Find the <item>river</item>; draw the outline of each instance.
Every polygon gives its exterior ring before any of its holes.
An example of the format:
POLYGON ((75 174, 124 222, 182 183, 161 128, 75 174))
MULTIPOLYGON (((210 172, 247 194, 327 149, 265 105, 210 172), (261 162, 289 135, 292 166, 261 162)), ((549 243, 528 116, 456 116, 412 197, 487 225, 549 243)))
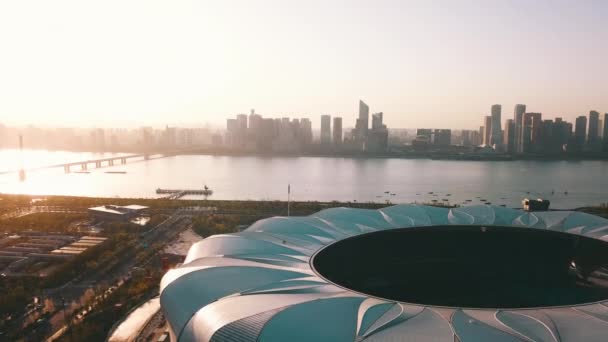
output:
MULTIPOLYGON (((43 166, 110 156, 114 154, 76 153, 64 152, 0 150, 0 192, 39 195, 66 195, 100 197, 158 197, 155 192, 156 188, 200 189, 205 183, 214 191, 211 199, 266 200, 287 200, 287 185, 291 183, 291 200, 298 200, 380 202, 402 203, 419 202, 448 202, 452 204, 478 204, 487 201, 493 204, 519 208, 523 197, 550 199, 554 208, 571 208, 608 202, 608 161, 450 161, 415 159, 284 157, 185 155, 144 161, 130 161, 124 166, 117 162, 115 166, 96 169, 91 164, 87 173, 64 173, 63 168, 46 169, 28 172, 25 181, 20 181, 16 171, 23 166, 27 169, 43 166), (120 171, 126 173, 105 173, 120 171)), ((81 169, 73 166, 73 171, 81 169)))

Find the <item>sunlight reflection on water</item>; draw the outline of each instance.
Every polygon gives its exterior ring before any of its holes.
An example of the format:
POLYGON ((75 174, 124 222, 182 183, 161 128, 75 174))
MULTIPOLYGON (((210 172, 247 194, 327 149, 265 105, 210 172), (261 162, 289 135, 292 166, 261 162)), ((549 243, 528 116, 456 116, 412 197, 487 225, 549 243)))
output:
MULTIPOLYGON (((401 203, 420 202, 437 202, 457 204, 477 204, 490 202, 494 205, 505 205, 509 207, 520 207, 522 197, 541 198, 551 199, 553 208, 571 208, 608 202, 608 161, 452 161, 413 159, 369 159, 301 157, 247 157, 188 155, 144 161, 130 161, 126 164, 97 169, 89 164, 88 173, 66 173, 60 168, 28 172, 26 181, 19 182, 17 174, 0 174, 0 193, 50 194, 104 197, 139 197, 156 198, 155 188, 190 189, 201 189, 205 183, 215 192, 209 199, 270 200, 286 200, 287 184, 291 184, 292 200, 347 201, 366 201, 401 203), (105 173, 111 170, 127 173, 105 173)), ((32 158, 38 161, 29 161, 28 165, 47 165, 52 162, 86 160, 96 155, 89 153, 47 153, 27 151, 27 159, 32 158)), ((19 164, 13 151, 0 151, 0 170, 9 170, 19 164)), ((203 199, 196 196, 186 198, 203 199)))

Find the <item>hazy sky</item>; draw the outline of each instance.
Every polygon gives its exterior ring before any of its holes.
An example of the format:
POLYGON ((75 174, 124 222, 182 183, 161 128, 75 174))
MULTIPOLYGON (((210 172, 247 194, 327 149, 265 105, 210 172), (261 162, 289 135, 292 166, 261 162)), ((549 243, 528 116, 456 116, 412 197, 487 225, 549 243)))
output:
POLYGON ((147 124, 182 123, 223 125, 226 118, 253 108, 269 117, 290 116, 311 117, 316 127, 321 114, 343 115, 346 127, 353 126, 359 98, 367 102, 372 112, 383 110, 388 127, 426 127, 477 128, 493 103, 503 103, 503 119, 512 117, 514 103, 527 103, 529 111, 540 111, 547 117, 562 116, 571 119, 595 109, 608 113, 608 1, 557 0, 547 1, 453 1, 327 1, 255 1, 155 1, 149 0, 49 1, 5 0, 0 2, 0 124, 44 123, 48 125, 119 126, 147 124))

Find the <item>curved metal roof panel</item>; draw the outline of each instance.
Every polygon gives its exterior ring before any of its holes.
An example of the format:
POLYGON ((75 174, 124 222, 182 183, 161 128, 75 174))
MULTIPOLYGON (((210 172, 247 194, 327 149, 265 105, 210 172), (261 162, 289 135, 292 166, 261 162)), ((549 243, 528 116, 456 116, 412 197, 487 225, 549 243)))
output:
POLYGON ((161 283, 161 306, 177 339, 181 341, 424 341, 608 341, 608 302, 566 307, 531 309, 483 309, 443 308, 403 303, 366 296, 337 286, 316 275, 309 263, 312 255, 323 247, 349 237, 369 232, 401 228, 442 225, 487 225, 525 227, 550 230, 608 240, 608 219, 578 212, 529 212, 487 205, 472 206, 451 209, 414 205, 398 205, 377 210, 339 208, 327 209, 307 217, 278 217, 258 221, 242 233, 213 236, 193 245, 183 265, 167 273, 161 283))

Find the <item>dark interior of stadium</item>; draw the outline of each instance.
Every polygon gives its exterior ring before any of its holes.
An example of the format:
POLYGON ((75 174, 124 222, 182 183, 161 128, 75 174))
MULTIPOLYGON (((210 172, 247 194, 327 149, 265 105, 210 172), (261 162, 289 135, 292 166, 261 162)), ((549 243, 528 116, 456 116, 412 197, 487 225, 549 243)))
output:
POLYGON ((427 227, 406 228, 363 234, 339 241, 320 250, 313 258, 312 265, 317 273, 334 284, 364 294, 394 301, 425 305, 470 308, 531 308, 561 306, 595 302, 608 299, 608 243, 600 240, 572 234, 539 229, 495 226, 435 226, 427 227))

